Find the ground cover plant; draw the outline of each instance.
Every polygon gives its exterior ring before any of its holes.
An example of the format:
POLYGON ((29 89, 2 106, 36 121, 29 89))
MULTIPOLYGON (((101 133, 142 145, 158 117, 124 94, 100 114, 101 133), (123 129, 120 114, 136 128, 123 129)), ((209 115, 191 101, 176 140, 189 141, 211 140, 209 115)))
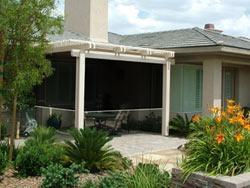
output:
POLYGON ((76 175, 73 167, 72 166, 68 168, 63 167, 61 164, 52 164, 47 167, 42 169, 42 174, 44 178, 41 188, 56 188, 75 187, 78 183, 79 179, 77 175, 76 175))
POLYGON ((217 174, 233 176, 246 172, 250 169, 250 119, 244 116, 242 108, 233 101, 229 99, 226 109, 222 110, 218 108, 211 109, 211 116, 207 117, 201 117, 197 116, 193 118, 193 124, 191 125, 193 133, 190 136, 190 140, 187 146, 186 156, 181 165, 186 177, 193 172, 201 171, 213 175, 219 175, 217 174))

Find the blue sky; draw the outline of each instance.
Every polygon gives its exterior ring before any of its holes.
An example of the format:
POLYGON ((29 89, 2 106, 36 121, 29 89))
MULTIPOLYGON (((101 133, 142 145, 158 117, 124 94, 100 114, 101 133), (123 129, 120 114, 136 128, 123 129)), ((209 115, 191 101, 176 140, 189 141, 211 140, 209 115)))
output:
MULTIPOLYGON (((224 31, 224 33, 236 36, 241 36, 250 37, 250 0, 176 0, 109 0, 109 31, 121 34, 128 34, 149 32, 188 28, 198 27, 203 28, 205 23, 214 23, 216 28, 224 31)), ((63 0, 59 0, 58 9, 59 14, 63 14, 64 4, 63 0)))

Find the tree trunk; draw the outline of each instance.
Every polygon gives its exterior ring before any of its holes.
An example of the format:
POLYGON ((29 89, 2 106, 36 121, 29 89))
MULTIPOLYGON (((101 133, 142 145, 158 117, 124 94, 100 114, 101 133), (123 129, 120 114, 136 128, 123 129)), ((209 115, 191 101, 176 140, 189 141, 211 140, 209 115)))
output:
POLYGON ((15 93, 13 98, 13 102, 12 117, 12 126, 10 132, 11 130, 10 140, 9 155, 9 160, 11 161, 13 157, 13 152, 15 145, 15 137, 16 125, 16 121, 17 105, 17 94, 15 93))
MULTIPOLYGON (((3 100, 3 64, 2 66, 3 62, 2 64, 3 61, 0 53, 0 141, 1 139, 1 129, 3 122, 2 110, 3 100)), ((1 43, 1 39, 0 41, 1 43)))
POLYGON ((4 45, 3 47, 4 39, 3 32, 0 31, 0 141, 1 139, 1 127, 3 123, 2 109, 3 101, 3 70, 4 54, 4 45))

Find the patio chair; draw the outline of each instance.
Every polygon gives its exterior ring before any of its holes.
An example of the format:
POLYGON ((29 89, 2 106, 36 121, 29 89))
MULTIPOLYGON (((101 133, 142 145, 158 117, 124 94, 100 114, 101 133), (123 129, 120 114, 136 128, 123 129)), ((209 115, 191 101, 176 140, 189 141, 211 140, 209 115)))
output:
POLYGON ((29 136, 31 132, 33 132, 36 127, 37 129, 37 125, 38 125, 36 120, 35 119, 30 117, 28 113, 28 112, 25 113, 26 117, 26 120, 24 134, 25 137, 29 136))
POLYGON ((118 132, 121 128, 122 124, 123 124, 127 123, 128 115, 129 117, 129 112, 127 111, 119 111, 114 119, 109 119, 105 121, 105 127, 109 128, 113 134, 117 134, 118 132))

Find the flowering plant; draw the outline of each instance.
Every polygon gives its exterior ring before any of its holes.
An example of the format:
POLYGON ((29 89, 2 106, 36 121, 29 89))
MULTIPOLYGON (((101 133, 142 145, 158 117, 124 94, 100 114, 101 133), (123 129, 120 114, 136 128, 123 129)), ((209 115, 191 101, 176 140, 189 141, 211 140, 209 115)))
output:
POLYGON ((217 174, 233 176, 250 170, 250 119, 244 116, 244 113, 241 107, 232 100, 228 100, 226 109, 214 108, 211 109, 211 115, 207 117, 194 116, 191 127, 193 133, 190 136, 190 140, 187 146, 186 156, 181 165, 186 175, 189 175, 190 173, 199 171, 208 173, 212 175, 217 175, 217 174))

